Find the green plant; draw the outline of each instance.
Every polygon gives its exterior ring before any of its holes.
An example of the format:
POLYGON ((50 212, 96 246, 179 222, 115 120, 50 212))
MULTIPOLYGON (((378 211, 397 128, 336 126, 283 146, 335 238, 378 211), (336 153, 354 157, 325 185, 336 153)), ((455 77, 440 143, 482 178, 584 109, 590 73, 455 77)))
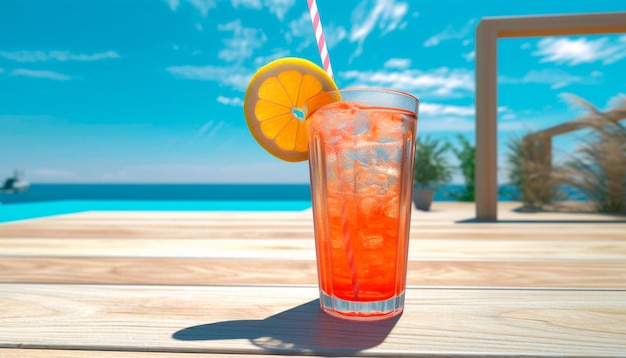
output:
POLYGON ((464 181, 464 188, 463 192, 455 194, 456 199, 462 201, 475 201, 475 149, 465 137, 461 135, 457 135, 457 139, 458 139, 462 148, 453 148, 453 151, 460 163, 461 174, 463 175, 464 181))
POLYGON ((450 148, 450 144, 436 139, 432 139, 427 136, 416 141, 414 176, 414 183, 417 187, 426 188, 430 188, 436 185, 446 183, 450 181, 452 176, 452 168, 445 155, 450 148))
POLYGON ((544 145, 546 138, 534 136, 528 134, 523 137, 512 137, 507 144, 508 151, 506 157, 510 170, 508 175, 510 184, 514 186, 518 191, 520 197, 515 198, 522 201, 525 210, 540 210, 553 203, 554 200, 562 196, 561 192, 558 187, 560 183, 559 176, 557 176, 551 165, 551 158, 548 154, 544 145))

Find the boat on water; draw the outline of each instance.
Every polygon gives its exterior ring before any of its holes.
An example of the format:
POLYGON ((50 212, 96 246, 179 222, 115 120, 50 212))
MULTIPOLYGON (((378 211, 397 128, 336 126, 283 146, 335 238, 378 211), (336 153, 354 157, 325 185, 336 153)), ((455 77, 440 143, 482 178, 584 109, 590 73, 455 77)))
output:
POLYGON ((13 176, 6 179, 2 187, 2 191, 6 194, 22 193, 28 191, 30 184, 26 180, 22 179, 19 172, 16 170, 13 176))

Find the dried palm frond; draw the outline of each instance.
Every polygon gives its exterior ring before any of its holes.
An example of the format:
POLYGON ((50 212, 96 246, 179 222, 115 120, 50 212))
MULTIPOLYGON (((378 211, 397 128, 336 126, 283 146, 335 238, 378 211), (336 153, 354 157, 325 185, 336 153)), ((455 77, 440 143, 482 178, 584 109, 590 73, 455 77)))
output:
POLYGON ((566 163, 565 169, 569 174, 567 178, 567 184, 584 192, 592 201, 597 212, 626 213, 626 128, 618 121, 626 116, 626 97, 619 98, 615 101, 616 107, 606 112, 601 111, 584 99, 573 95, 566 96, 575 104, 582 106, 589 112, 593 120, 588 122, 590 129, 590 134, 583 139, 583 143, 578 149, 578 156, 566 163))
POLYGON ((550 155, 542 145, 546 139, 528 134, 522 138, 516 137, 512 138, 507 144, 509 150, 507 154, 507 160, 511 168, 509 175, 510 183, 519 189, 524 209, 531 211, 544 209, 556 200, 563 198, 563 194, 559 188, 561 181, 558 171, 552 168, 550 155))
POLYGON ((607 119, 603 116, 599 116, 599 121, 593 126, 590 134, 578 150, 579 157, 573 159, 566 164, 565 169, 569 172, 567 183, 573 187, 583 191, 592 201, 597 212, 618 213, 626 213, 626 127, 617 122, 607 119))

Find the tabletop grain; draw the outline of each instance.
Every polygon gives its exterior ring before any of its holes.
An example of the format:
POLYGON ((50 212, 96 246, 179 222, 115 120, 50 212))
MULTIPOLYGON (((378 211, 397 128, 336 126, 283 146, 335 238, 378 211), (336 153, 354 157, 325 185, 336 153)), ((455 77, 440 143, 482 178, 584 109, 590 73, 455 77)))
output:
POLYGON ((374 323, 354 323, 330 317, 319 310, 311 212, 87 212, 0 224, 0 357, 163 357, 311 355, 324 356, 506 357, 517 356, 626 357, 626 217, 575 213, 521 213, 514 211, 515 203, 500 203, 499 222, 475 222, 472 204, 436 202, 430 212, 413 211, 405 311, 400 317, 374 323))

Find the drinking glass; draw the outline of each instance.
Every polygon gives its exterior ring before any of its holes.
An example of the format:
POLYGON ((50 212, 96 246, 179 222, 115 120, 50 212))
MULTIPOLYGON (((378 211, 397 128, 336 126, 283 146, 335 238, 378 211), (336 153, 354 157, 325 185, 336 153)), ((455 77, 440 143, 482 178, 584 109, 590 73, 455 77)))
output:
POLYGON ((309 143, 309 161, 320 299, 321 308, 325 312, 335 316, 352 320, 380 320, 401 314, 404 305, 409 237, 414 157, 419 101, 412 95, 398 91, 382 89, 345 89, 321 93, 307 101, 305 109, 309 143))

